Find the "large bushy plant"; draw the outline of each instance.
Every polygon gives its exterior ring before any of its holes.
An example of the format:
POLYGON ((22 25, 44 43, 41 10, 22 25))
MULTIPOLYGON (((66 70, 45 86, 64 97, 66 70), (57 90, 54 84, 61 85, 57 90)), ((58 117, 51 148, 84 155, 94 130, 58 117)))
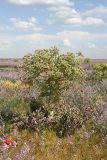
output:
POLYGON ((30 87, 37 89, 38 93, 39 91, 38 98, 38 99, 48 106, 50 108, 52 105, 52 103, 56 104, 55 103, 60 101, 61 97, 63 91, 69 89, 70 86, 74 84, 72 83, 75 81, 81 81, 83 78, 85 74, 83 69, 82 69, 80 63, 81 65, 82 59, 80 55, 78 55, 78 56, 72 53, 70 53, 62 54, 58 49, 54 47, 54 48, 38 50, 36 50, 34 54, 30 54, 26 55, 23 59, 24 63, 23 64, 23 78, 24 82, 28 83, 30 87))

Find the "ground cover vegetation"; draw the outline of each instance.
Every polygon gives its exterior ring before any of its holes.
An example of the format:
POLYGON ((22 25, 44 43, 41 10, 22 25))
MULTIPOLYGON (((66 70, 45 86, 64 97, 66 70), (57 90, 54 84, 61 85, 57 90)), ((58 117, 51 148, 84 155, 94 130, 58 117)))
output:
POLYGON ((0 61, 0 160, 54 160, 107 160, 107 63, 91 65, 91 60, 83 56, 81 52, 76 54, 68 52, 69 53, 61 53, 58 48, 54 47, 53 48, 47 49, 37 50, 33 53, 28 54, 21 59, 9 59, 0 61))

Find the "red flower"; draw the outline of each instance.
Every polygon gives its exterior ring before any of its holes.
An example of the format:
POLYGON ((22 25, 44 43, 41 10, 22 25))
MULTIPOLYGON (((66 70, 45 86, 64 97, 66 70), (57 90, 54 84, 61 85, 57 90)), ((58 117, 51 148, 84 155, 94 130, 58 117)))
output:
POLYGON ((10 140, 6 140, 4 143, 8 145, 12 145, 12 141, 10 140))

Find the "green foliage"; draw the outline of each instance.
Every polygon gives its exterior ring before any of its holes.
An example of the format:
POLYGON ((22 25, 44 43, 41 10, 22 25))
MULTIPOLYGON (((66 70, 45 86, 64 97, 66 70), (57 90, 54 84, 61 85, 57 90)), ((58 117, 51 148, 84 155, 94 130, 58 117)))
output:
POLYGON ((101 80, 107 78, 107 64, 98 64, 94 67, 95 73, 97 78, 101 80))
POLYGON ((49 49, 37 50, 34 54, 30 54, 26 56, 23 58, 24 62, 23 67, 23 80, 31 86, 38 88, 40 93, 39 98, 45 99, 45 102, 48 102, 48 104, 57 102, 60 100, 62 92, 67 89, 72 85, 74 81, 81 81, 81 79, 83 79, 85 75, 84 71, 80 66, 82 58, 80 58, 81 55, 78 57, 72 53, 61 54, 58 49, 54 47, 54 48, 49 49))
MULTIPOLYGON (((19 119, 17 118, 21 115, 17 112, 15 112, 11 110, 9 106, 2 106, 4 107, 0 108, 0 122, 1 122, 4 123, 2 122, 14 123, 19 119)), ((0 124, 1 126, 1 123, 0 124)))
POLYGON ((85 65, 86 64, 91 62, 91 59, 89 58, 85 58, 84 61, 85 65))
MULTIPOLYGON (((13 83, 13 85, 9 85, 10 83, 1 83, 0 88, 0 159, 16 159, 21 157, 21 159, 52 160, 78 160, 76 159, 83 160, 107 160, 107 65, 96 65, 93 69, 91 63, 87 64, 89 61, 82 56, 81 52, 75 55, 72 53, 61 54, 57 48, 50 48, 52 49, 38 50, 33 54, 30 54, 24 57, 23 72, 23 81, 30 85, 27 85, 20 83, 19 87, 13 87, 18 83, 13 83), (8 145, 9 149, 4 150, 6 145, 4 145, 6 139, 10 139, 13 143, 12 145, 8 145), (84 68, 87 73, 87 78, 82 67, 84 68), (7 85, 2 85, 4 84, 9 84, 7 85)), ((10 71, 12 69, 5 68, 6 71, 10 71)))
POLYGON ((93 65, 93 67, 91 71, 87 76, 87 81, 90 81, 91 84, 95 84, 100 82, 104 80, 105 79, 107 79, 107 64, 95 64, 97 65, 93 65))

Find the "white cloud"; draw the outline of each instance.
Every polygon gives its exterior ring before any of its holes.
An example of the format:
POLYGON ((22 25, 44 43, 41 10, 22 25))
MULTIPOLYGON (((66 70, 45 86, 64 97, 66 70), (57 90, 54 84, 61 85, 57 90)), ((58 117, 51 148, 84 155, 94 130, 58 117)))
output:
POLYGON ((54 12, 56 16, 58 16, 60 18, 64 18, 69 16, 72 17, 79 17, 80 16, 78 12, 73 8, 72 8, 69 6, 68 6, 64 5, 66 6, 54 7, 49 8, 49 10, 54 12))
POLYGON ((32 17, 27 20, 22 20, 19 18, 10 18, 10 21, 15 29, 25 31, 41 31, 42 29, 42 28, 38 26, 37 21, 35 17, 32 17))
POLYGON ((101 25, 105 24, 103 20, 100 18, 88 17, 84 20, 83 20, 82 24, 83 22, 83 25, 101 25))
POLYGON ((18 35, 10 38, 6 37, 4 38, 6 39, 2 39, 2 37, 0 37, 0 57, 7 57, 9 54, 10 52, 11 57, 21 57, 30 52, 32 52, 36 50, 37 49, 44 48, 48 48, 52 46, 59 46, 60 41, 59 40, 57 36, 55 35, 50 35, 39 33, 31 33, 33 34, 23 35, 18 35), (5 53, 5 56, 2 54, 5 53), (5 46, 6 44, 6 48, 5 46), (12 54, 13 52, 13 56, 12 54))
MULTIPOLYGON (((47 6, 49 11, 50 11, 50 16, 47 21, 48 21, 48 24, 52 24, 67 25, 75 25, 79 26, 80 25, 84 26, 89 25, 105 25, 106 22, 104 22, 103 18, 97 18, 103 14, 107 14, 107 7, 103 6, 98 6, 92 9, 90 9, 82 13, 82 12, 77 11, 73 8, 72 7, 74 0, 38 0, 7 0, 11 3, 18 5, 32 5, 47 6)), ((23 23, 20 22, 19 27, 23 25, 26 29, 28 25, 30 25, 31 24, 27 24, 26 21, 21 22, 23 23)))
POLYGON ((80 17, 76 18, 69 18, 65 20, 66 25, 67 24, 78 25, 88 25, 86 26, 91 25, 103 25, 104 23, 104 21, 100 18, 88 17, 85 19, 83 19, 80 17))
POLYGON ((7 53, 9 49, 10 50, 12 46, 13 42, 12 43, 11 38, 6 37, 2 37, 1 35, 0 40, 0 51, 2 52, 6 52, 7 50, 7 53))
POLYGON ((82 51, 87 55, 90 57, 95 57, 93 58, 97 57, 102 58, 102 54, 103 56, 104 54, 107 59, 106 48, 105 50, 107 39, 107 32, 106 34, 104 33, 100 34, 102 33, 94 33, 79 31, 61 31, 63 32, 59 32, 57 35, 64 46, 71 51, 78 52, 78 51, 82 51))
POLYGON ((93 43, 89 43, 91 42, 87 43, 88 48, 92 49, 96 49, 98 47, 93 43))
POLYGON ((107 13, 107 6, 103 6, 101 5, 99 6, 98 6, 92 9, 88 10, 87 11, 83 13, 83 15, 88 16, 97 16, 106 15, 107 13))
POLYGON ((63 6, 59 7, 53 7, 48 10, 52 11, 52 15, 51 13, 49 20, 47 21, 51 24, 76 24, 81 23, 81 18, 80 13, 78 13, 75 9, 70 7, 71 6, 63 6))
POLYGON ((10 38, 6 37, 8 38, 3 39, 3 37, 0 37, 0 57, 2 52, 2 51, 8 54, 9 53, 14 53, 13 57, 18 56, 20 57, 29 52, 32 52, 37 49, 43 48, 47 48, 53 46, 57 46, 65 51, 70 51, 74 52, 83 51, 83 53, 89 57, 93 57, 102 58, 102 54, 107 58, 106 50, 107 50, 106 44, 107 40, 107 33, 100 33, 98 34, 80 31, 63 31, 56 34, 50 34, 50 35, 39 33, 24 35, 15 36, 10 38))
POLYGON ((65 20, 66 25, 67 24, 76 25, 81 25, 82 23, 82 19, 78 17, 79 18, 69 18, 65 20))
POLYGON ((52 24, 67 25, 79 25, 83 26, 86 25, 84 26, 88 25, 86 26, 91 25, 105 25, 105 23, 102 18, 98 18, 90 16, 91 17, 87 16, 89 17, 83 15, 83 14, 77 11, 73 8, 72 8, 69 6, 64 6, 62 7, 53 7, 48 10, 51 10, 52 11, 52 15, 51 13, 49 20, 48 19, 48 23, 52 24))
POLYGON ((69 47, 71 47, 71 43, 69 39, 70 38, 65 37, 67 38, 63 39, 63 42, 64 46, 69 47))
POLYGON ((18 5, 36 5, 45 6, 43 5, 50 6, 54 6, 65 5, 63 6, 67 5, 69 5, 73 4, 69 1, 71 0, 8 0, 8 2, 18 5))
POLYGON ((77 48, 81 48, 84 46, 81 45, 82 43, 87 41, 89 38, 89 33, 88 32, 76 31, 61 31, 63 32, 59 32, 57 35, 65 46, 68 46, 68 42, 67 44, 66 41, 69 42, 69 47, 74 48, 72 49, 76 48, 79 49, 77 48))

